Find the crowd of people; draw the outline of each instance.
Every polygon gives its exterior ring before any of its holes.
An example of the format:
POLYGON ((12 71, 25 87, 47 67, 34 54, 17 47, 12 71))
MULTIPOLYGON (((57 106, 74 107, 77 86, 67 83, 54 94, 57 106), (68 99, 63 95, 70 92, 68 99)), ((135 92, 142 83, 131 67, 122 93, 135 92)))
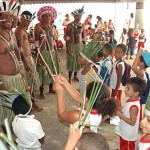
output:
POLYGON ((120 150, 136 150, 135 142, 138 138, 138 133, 140 124, 144 134, 140 141, 138 148, 140 150, 150 150, 150 93, 149 95, 150 82, 149 74, 146 69, 150 66, 150 53, 143 50, 146 40, 143 28, 140 34, 138 32, 138 25, 133 25, 133 20, 134 16, 132 12, 128 24, 128 29, 124 28, 118 44, 115 35, 116 30, 112 20, 103 23, 102 17, 97 16, 97 23, 94 29, 92 27, 92 15, 88 16, 83 24, 81 22, 82 15, 84 14, 84 7, 75 10, 70 14, 75 18, 71 22, 67 13, 63 22, 64 30, 64 39, 66 43, 66 66, 68 73, 68 80, 63 76, 60 64, 61 59, 57 50, 57 44, 58 36, 57 27, 53 24, 57 16, 57 11, 52 6, 48 6, 41 7, 36 14, 29 11, 20 12, 21 6, 18 1, 1 1, 0 10, 0 77, 0 124, 4 133, 7 133, 4 124, 4 119, 8 118, 12 127, 12 131, 16 136, 16 142, 19 150, 42 150, 42 146, 46 135, 43 130, 40 122, 31 115, 32 109, 39 111, 44 111, 42 107, 37 103, 34 96, 34 92, 39 92, 39 99, 45 99, 44 90, 44 85, 49 85, 49 93, 56 94, 58 117, 62 120, 71 124, 68 140, 64 149, 69 150, 80 149, 107 150, 111 149, 105 137, 98 133, 98 129, 104 121, 109 120, 117 126, 114 131, 120 138, 120 150), (81 108, 69 111, 65 107, 64 97, 64 89, 70 94, 73 100, 80 103, 81 108), (36 16, 39 22, 28 32, 28 27, 36 16), (122 107, 122 95, 123 91, 128 98, 122 107), (79 91, 75 89, 72 83, 73 80, 79 83, 79 91), (134 59, 131 66, 125 62, 124 58, 129 59, 134 59), (130 69, 135 73, 130 76, 130 69), (136 58, 133 57, 137 48, 136 58))

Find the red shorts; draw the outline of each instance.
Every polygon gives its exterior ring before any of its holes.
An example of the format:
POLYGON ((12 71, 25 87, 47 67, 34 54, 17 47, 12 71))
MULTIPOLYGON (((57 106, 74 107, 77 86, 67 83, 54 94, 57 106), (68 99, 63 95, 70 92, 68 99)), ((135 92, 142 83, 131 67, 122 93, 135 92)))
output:
MULTIPOLYGON (((121 106, 121 102, 122 90, 118 90, 117 97, 118 101, 118 105, 121 106)), ((114 97, 114 89, 112 89, 111 97, 114 97)))
POLYGON ((120 139, 120 150, 135 150, 135 141, 128 141, 124 140, 121 136, 120 139))
POLYGON ((144 42, 139 42, 138 44, 138 48, 142 47, 140 48, 142 48, 146 47, 144 46, 144 42))

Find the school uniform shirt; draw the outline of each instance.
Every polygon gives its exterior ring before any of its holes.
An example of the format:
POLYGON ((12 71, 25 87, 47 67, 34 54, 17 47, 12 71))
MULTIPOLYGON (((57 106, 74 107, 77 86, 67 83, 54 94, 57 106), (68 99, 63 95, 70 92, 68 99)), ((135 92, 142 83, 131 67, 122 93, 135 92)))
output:
POLYGON ((146 140, 144 139, 146 135, 144 135, 140 140, 139 146, 139 150, 150 150, 150 140, 146 140))
POLYGON ((82 75, 82 72, 83 68, 79 70, 77 76, 79 80, 79 85, 80 93, 83 94, 84 92, 85 87, 90 83, 93 81, 101 81, 94 69, 91 67, 90 71, 86 74, 84 75, 82 75))
MULTIPOLYGON (((88 117, 90 124, 90 125, 99 126, 102 120, 102 115, 100 114, 97 113, 99 112, 91 111, 88 117)), ((97 132, 97 127, 94 127, 90 126, 90 130, 97 133, 98 131, 97 132)), ((85 115, 86 111, 87 110, 83 110, 83 115, 85 115)))
MULTIPOLYGON (((115 61, 113 65, 112 72, 110 78, 110 87, 111 89, 115 89, 117 84, 117 72, 116 67, 119 67, 117 66, 121 64, 122 66, 122 76, 124 73, 125 69, 124 62, 119 62, 120 60, 116 61, 115 61)), ((121 81, 120 86, 118 90, 122 90, 123 88, 122 82, 121 81)))
POLYGON ((29 116, 23 117, 15 116, 15 117, 12 123, 13 130, 17 138, 16 141, 18 144, 18 146, 19 150, 24 150, 28 149, 28 150, 32 149, 37 150, 41 150, 41 143, 39 141, 43 136, 44 138, 45 133, 43 131, 41 124, 38 120, 34 119, 34 118, 33 114, 32 116, 28 115, 29 116))
POLYGON ((119 134, 124 140, 131 141, 136 141, 138 137, 139 122, 140 116, 140 98, 136 99, 131 101, 132 100, 127 100, 127 101, 123 107, 122 109, 123 115, 127 117, 128 118, 130 118, 130 110, 133 106, 136 107, 137 107, 138 111, 138 112, 135 125, 133 126, 130 125, 123 120, 121 118, 120 123, 120 125, 116 126, 116 131, 120 131, 115 133, 119 134))

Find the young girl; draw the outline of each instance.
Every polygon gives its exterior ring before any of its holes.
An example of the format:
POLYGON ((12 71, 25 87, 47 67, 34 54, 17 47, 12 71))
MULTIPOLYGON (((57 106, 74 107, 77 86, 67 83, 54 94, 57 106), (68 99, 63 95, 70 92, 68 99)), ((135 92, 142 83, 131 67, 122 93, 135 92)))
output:
POLYGON ((83 67, 83 68, 79 70, 77 76, 79 80, 79 85, 80 93, 83 94, 84 90, 84 89, 88 83, 89 83, 96 80, 96 81, 100 81, 100 79, 97 74, 91 66, 91 63, 85 59, 81 56, 80 55, 78 59, 79 65, 80 63, 83 67))
MULTIPOLYGON (((57 106, 58 116, 63 120, 72 124, 76 122, 78 119, 79 113, 79 109, 69 111, 65 109, 64 98, 63 99, 64 92, 63 88, 64 86, 65 87, 74 100, 80 102, 81 104, 83 97, 83 95, 79 93, 76 89, 72 87, 66 79, 61 75, 55 77, 55 89, 57 96, 57 106), (61 84, 60 86, 61 83, 63 86, 62 88, 61 84)), ((107 115, 112 116, 114 115, 117 109, 117 103, 115 99, 111 98, 108 97, 110 97, 110 93, 108 88, 103 84, 100 91, 99 92, 95 102, 90 113, 89 117, 89 121, 91 125, 99 126, 102 120, 102 117, 107 115)), ((85 108, 84 115, 87 108, 88 100, 90 97, 93 88, 94 82, 92 82, 87 86, 86 97, 85 108)), ((95 132, 97 132, 97 128, 93 127, 89 128, 95 132)), ((98 84, 98 83, 99 82, 95 83, 98 84)))

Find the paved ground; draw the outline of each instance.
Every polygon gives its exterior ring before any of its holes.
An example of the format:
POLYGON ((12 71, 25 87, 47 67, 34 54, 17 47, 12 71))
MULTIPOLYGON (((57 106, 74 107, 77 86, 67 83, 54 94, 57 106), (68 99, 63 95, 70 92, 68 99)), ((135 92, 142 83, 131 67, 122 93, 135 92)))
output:
MULTIPOLYGON (((69 124, 66 123, 59 120, 58 116, 57 118, 57 113, 56 104, 57 106, 56 95, 54 94, 49 94, 48 92, 48 88, 49 87, 45 86, 45 90, 46 98, 47 99, 43 100, 38 99, 38 94, 40 93, 36 93, 36 97, 38 102, 43 106, 44 110, 43 112, 33 112, 38 120, 40 121, 46 134, 45 142, 42 148, 45 150, 63 150, 65 146, 67 139, 68 134, 69 124)), ((110 147, 110 150, 114 150, 118 149, 119 150, 119 141, 118 136, 114 133, 102 130, 99 130, 99 133, 103 134, 107 139, 109 143, 110 147)), ((66 91, 64 97, 65 97, 65 101, 67 109, 71 109, 76 108, 80 105, 73 101, 66 91)), ((64 50, 60 50, 59 55, 60 53, 61 61, 61 66, 63 75, 67 77, 67 73, 65 64, 66 60, 66 55, 64 50)), ((73 82, 72 84, 77 88, 78 87, 78 83, 73 82)), ((113 129, 113 126, 111 126, 107 123, 103 124, 108 127, 112 127, 113 129)), ((125 99, 125 98, 123 95, 123 103, 125 99)))

